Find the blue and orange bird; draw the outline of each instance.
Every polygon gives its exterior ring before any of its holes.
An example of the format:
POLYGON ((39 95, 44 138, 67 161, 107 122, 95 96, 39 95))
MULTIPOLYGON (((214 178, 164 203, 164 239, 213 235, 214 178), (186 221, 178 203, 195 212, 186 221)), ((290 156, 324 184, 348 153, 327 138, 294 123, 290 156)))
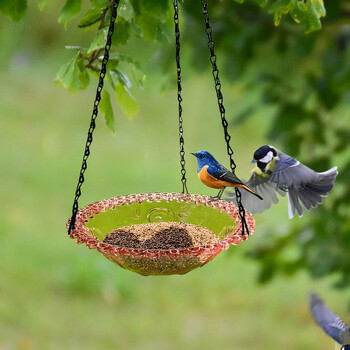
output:
POLYGON ((235 174, 228 170, 222 165, 215 160, 215 158, 208 152, 203 150, 196 153, 191 153, 197 158, 198 164, 198 168, 197 170, 199 179, 207 186, 213 188, 220 190, 217 196, 212 198, 215 200, 219 200, 221 197, 226 187, 237 187, 242 188, 247 191, 256 196, 262 200, 263 198, 251 189, 240 180, 238 178, 235 174))

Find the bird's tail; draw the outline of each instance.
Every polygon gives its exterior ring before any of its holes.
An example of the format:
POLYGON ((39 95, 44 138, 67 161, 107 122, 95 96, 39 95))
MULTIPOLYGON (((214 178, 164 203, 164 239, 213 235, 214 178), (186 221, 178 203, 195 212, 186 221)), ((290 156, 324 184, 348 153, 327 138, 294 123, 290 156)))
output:
POLYGON ((258 194, 246 185, 243 183, 239 183, 241 184, 237 184, 237 188, 238 187, 242 188, 256 196, 261 200, 263 200, 263 198, 258 194))
POLYGON ((338 173, 337 171, 337 167, 334 167, 329 170, 321 173, 317 173, 317 178, 314 180, 304 184, 297 187, 292 186, 292 187, 288 189, 289 217, 292 218, 295 212, 300 216, 302 216, 303 210, 301 204, 308 210, 316 207, 323 202, 323 197, 327 196, 334 186, 335 179, 338 173))

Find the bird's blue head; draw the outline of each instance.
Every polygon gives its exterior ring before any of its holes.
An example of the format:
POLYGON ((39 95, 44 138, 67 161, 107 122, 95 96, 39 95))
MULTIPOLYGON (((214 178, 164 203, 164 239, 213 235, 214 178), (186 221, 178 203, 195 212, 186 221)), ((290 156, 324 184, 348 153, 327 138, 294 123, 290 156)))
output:
POLYGON ((345 345, 341 347, 341 350, 350 350, 350 344, 346 345, 345 345))
POLYGON ((215 166, 219 165, 219 164, 212 155, 208 152, 204 150, 193 153, 192 154, 197 158, 198 164, 198 173, 204 166, 209 165, 207 166, 215 165, 215 166))

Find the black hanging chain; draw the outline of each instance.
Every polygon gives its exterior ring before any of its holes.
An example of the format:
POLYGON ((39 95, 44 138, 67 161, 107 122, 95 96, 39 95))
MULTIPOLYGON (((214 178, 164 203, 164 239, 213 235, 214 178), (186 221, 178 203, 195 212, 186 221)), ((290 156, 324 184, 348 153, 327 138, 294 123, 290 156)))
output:
MULTIPOLYGON (((210 51, 210 59, 212 66, 212 74, 214 78, 215 86, 221 118, 222 123, 224 131, 225 138, 227 146, 227 152, 229 156, 230 160, 230 166, 233 173, 235 173, 236 165, 232 157, 234 152, 230 145, 231 137, 228 132, 228 123, 225 116, 225 109, 223 105, 223 95, 221 91, 221 83, 219 77, 219 71, 216 62, 217 57, 214 51, 214 42, 212 36, 212 27, 210 26, 208 8, 208 4, 207 0, 201 0, 203 8, 203 15, 205 22, 205 31, 208 37, 208 47, 210 51)), ((246 231, 249 236, 249 231, 248 226, 246 222, 245 215, 245 210, 241 202, 241 194, 239 189, 235 186, 235 191, 237 202, 238 207, 242 225, 242 235, 244 235, 246 231)))
POLYGON ((177 85, 178 89, 177 94, 179 116, 178 114, 179 124, 179 131, 180 153, 180 158, 181 172, 182 176, 181 180, 183 187, 182 193, 188 193, 187 184, 185 164, 186 164, 185 157, 184 144, 183 129, 182 106, 182 98, 181 94, 182 90, 181 81, 181 76, 180 53, 180 31, 179 27, 178 6, 178 0, 173 0, 174 12, 175 36, 176 41, 175 42, 176 54, 177 76, 177 85))
POLYGON ((104 51, 104 55, 101 66, 101 69, 99 77, 99 81, 96 93, 91 120, 84 152, 83 159, 78 182, 75 194, 72 211, 72 215, 68 231, 69 236, 75 226, 76 217, 78 210, 78 201, 81 194, 81 187, 84 181, 85 181, 84 174, 87 168, 87 160, 90 154, 90 147, 93 140, 92 135, 96 125, 95 121, 97 117, 98 113, 98 108, 101 98, 101 94, 104 84, 104 80, 106 73, 106 68, 109 58, 109 52, 111 47, 112 41, 112 37, 114 30, 114 26, 117 16, 117 11, 119 3, 119 0, 114 0, 111 4, 111 17, 104 51))

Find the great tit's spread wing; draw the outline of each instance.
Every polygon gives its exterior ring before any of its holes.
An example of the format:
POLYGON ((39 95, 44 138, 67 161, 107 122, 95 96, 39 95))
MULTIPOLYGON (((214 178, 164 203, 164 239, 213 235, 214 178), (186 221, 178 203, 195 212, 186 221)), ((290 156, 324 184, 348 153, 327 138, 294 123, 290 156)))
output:
MULTIPOLYGON (((272 203, 277 204, 279 200, 277 194, 278 192, 281 196, 285 196, 285 192, 280 190, 275 183, 270 182, 267 178, 263 178, 259 176, 254 172, 246 185, 261 196, 264 200, 260 200, 255 196, 248 192, 244 191, 241 192, 241 200, 244 206, 249 212, 254 213, 260 213, 266 210, 270 207, 272 203)), ((235 192, 228 191, 228 195, 232 201, 236 202, 235 196, 235 192)))
POLYGON ((325 332, 325 333, 331 337, 341 345, 348 344, 350 340, 350 328, 335 314, 330 310, 328 308, 320 297, 312 291, 309 295, 309 301, 310 311, 314 320, 325 332))
MULTIPOLYGON (((294 216, 295 212, 302 217, 303 209, 301 204, 308 210, 316 207, 323 201, 323 197, 327 196, 334 186, 335 179, 338 173, 336 167, 321 173, 316 172, 304 165, 297 160, 277 150, 277 156, 266 166, 266 172, 262 172, 256 167, 253 173, 246 185, 263 197, 264 201, 256 201, 258 199, 248 193, 242 194, 242 202, 246 209, 252 213, 259 213, 268 209, 272 203, 278 203, 278 198, 277 194, 283 196, 287 193, 289 206, 288 210, 290 219, 294 216)), ((233 201, 236 202, 234 193, 227 192, 233 201)))
POLYGON ((281 152, 279 155, 279 159, 276 163, 276 169, 269 176, 268 181, 276 183, 278 188, 283 191, 286 191, 288 195, 289 213, 289 217, 292 218, 296 212, 298 216, 302 216, 303 212, 301 204, 308 210, 316 207, 323 202, 323 197, 327 196, 334 186, 335 179, 338 173, 336 167, 321 173, 316 172, 293 158, 281 152))
POLYGON ((297 160, 281 152, 276 163, 274 171, 272 171, 269 177, 269 181, 277 183, 278 188, 285 190, 289 189, 292 185, 297 186, 304 183, 313 182, 318 179, 318 173, 309 168, 301 163, 297 160))

